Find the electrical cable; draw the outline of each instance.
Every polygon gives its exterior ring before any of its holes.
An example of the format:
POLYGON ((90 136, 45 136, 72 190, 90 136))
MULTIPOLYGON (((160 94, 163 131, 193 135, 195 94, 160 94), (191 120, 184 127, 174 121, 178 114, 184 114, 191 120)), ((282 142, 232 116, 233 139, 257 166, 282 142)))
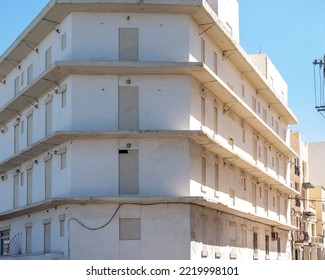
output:
POLYGON ((324 105, 322 93, 322 81, 321 77, 322 77, 321 69, 321 65, 320 64, 319 71, 319 82, 320 98, 320 106, 323 106, 324 105))
POLYGON ((102 229, 108 225, 109 225, 116 215, 120 208, 124 205, 132 205, 145 206, 149 206, 165 204, 186 204, 186 205, 191 204, 193 203, 180 202, 168 203, 159 202, 155 203, 144 204, 138 203, 124 203, 120 204, 114 212, 110 219, 108 221, 102 225, 98 227, 95 227, 93 228, 86 225, 78 219, 76 218, 70 218, 68 222, 69 224, 70 222, 71 221, 75 221, 79 224, 86 229, 93 231, 99 230, 102 229))
POLYGON ((316 66, 314 63, 314 90, 315 104, 316 108, 318 106, 317 103, 317 95, 316 80, 316 66))
POLYGON ((73 220, 80 224, 81 226, 89 230, 95 231, 101 229, 105 227, 113 220, 121 206, 125 204, 120 204, 115 211, 112 216, 106 223, 101 226, 92 228, 87 226, 82 222, 76 218, 70 218, 69 221, 72 221, 73 220))

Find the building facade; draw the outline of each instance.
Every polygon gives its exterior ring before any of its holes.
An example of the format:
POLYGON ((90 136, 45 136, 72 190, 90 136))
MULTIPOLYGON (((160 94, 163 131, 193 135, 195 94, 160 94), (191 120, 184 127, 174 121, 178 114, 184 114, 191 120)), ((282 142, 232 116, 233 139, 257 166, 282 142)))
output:
POLYGON ((239 43, 238 0, 193 0, 107 1, 52 0, 0 58, 0 193, 1 258, 35 259, 291 259, 291 231, 297 229, 290 219, 291 197, 299 195, 299 191, 290 185, 290 161, 298 155, 290 146, 289 126, 298 121, 287 105, 287 85, 266 54, 247 55, 239 43))
POLYGON ((325 200, 323 182, 321 170, 322 158, 322 143, 311 143, 301 142, 300 136, 300 132, 291 132, 291 146, 295 151, 299 157, 291 161, 291 184, 300 193, 294 197, 291 197, 291 214, 292 224, 298 229, 292 232, 292 258, 295 260, 324 260, 324 218, 325 200))

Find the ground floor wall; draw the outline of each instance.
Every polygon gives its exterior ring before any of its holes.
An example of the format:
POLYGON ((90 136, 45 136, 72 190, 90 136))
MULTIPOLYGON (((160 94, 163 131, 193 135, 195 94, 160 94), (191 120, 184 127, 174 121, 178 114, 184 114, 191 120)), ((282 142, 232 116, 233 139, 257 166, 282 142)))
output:
POLYGON ((231 259, 244 260, 264 260, 291 259, 291 245, 288 231, 283 230, 264 224, 208 208, 197 206, 191 206, 191 259, 198 259, 202 258, 211 259, 220 259, 227 260, 231 259), (272 232, 277 232, 277 239, 272 238, 272 232))
POLYGON ((79 260, 130 259, 190 259, 189 205, 166 204, 165 203, 149 205, 113 204, 91 205, 70 205, 62 206, 19 217, 11 220, 0 222, 0 231, 7 228, 10 232, 10 243, 17 243, 18 249, 14 252, 10 250, 12 256, 2 256, 6 258, 31 259, 75 259, 79 260))
POLYGON ((291 259, 291 252, 289 232, 239 217, 235 215, 192 204, 188 204, 159 202, 148 205, 132 204, 75 204, 56 207, 0 222, 0 231, 8 230, 10 238, 10 255, 1 257, 9 258, 28 259, 114 260, 137 260, 141 259, 156 260, 220 259, 224 260, 235 259, 240 260, 291 259), (276 231, 277 235, 276 240, 272 233, 276 231))

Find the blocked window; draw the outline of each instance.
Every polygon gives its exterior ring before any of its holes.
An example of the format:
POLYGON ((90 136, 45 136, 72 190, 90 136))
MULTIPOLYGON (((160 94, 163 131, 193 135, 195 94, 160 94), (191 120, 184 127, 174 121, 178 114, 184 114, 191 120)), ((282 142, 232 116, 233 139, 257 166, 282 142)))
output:
POLYGON ((247 183, 246 178, 243 178, 242 180, 243 190, 246 191, 247 189, 247 183))
POLYGON ((253 140, 253 159, 256 160, 257 160, 257 151, 258 145, 257 140, 255 137, 253 140))
POLYGON ((19 150, 19 124, 18 124, 14 126, 14 153, 17 153, 19 150))
POLYGON ((263 108, 263 119, 266 124, 267 122, 267 112, 266 108, 263 108))
POLYGON ((52 196, 52 159, 50 158, 45 160, 45 194, 45 198, 46 200, 51 198, 52 196))
POLYGON ((28 146, 32 144, 33 140, 33 116, 32 114, 27 117, 27 144, 28 146))
POLYGON ((281 254, 281 240, 279 237, 277 240, 277 253, 280 254, 281 254))
POLYGON ((49 47, 45 52, 45 69, 47 69, 51 66, 52 62, 52 47, 49 47))
POLYGON ((279 133, 279 124, 276 120, 275 122, 275 131, 278 135, 279 133))
POLYGON ((47 221, 45 222, 44 223, 44 253, 50 253, 51 249, 51 223, 47 221))
POLYGON ((67 102, 67 85, 66 85, 64 86, 63 87, 63 88, 61 92, 61 108, 64 108, 66 106, 67 102))
POLYGON ((214 187, 215 191, 219 191, 219 167, 217 163, 215 163, 214 170, 214 181, 215 185, 214 187))
POLYGON ((17 96, 19 92, 20 82, 20 78, 19 76, 15 78, 14 83, 14 95, 17 96))
POLYGON ((20 132, 20 134, 24 134, 24 121, 21 121, 20 132))
POLYGON ((119 240, 141 240, 141 219, 139 218, 120 218, 119 221, 119 240))
POLYGON ((63 237, 65 234, 65 214, 61 214, 59 217, 59 227, 60 237, 63 237))
POLYGON ((26 247, 25 249, 26 251, 26 255, 27 255, 31 254, 32 248, 31 249, 32 243, 32 227, 30 224, 26 226, 25 230, 26 240, 26 245, 25 243, 26 247))
POLYGON ((201 39, 201 60, 204 64, 205 60, 205 41, 202 37, 201 39))
POLYGON ((201 159, 201 184, 204 186, 206 186, 206 161, 207 161, 206 157, 202 156, 201 159))
POLYGON ((253 183, 252 186, 252 205, 254 208, 254 212, 256 212, 256 205, 257 201, 256 192, 256 184, 253 183))
POLYGON ((19 184, 19 176, 17 173, 13 178, 13 207, 16 208, 18 207, 18 198, 19 190, 18 192, 19 184))
POLYGON ((23 86, 25 82, 25 72, 23 71, 20 76, 20 85, 23 86))
POLYGON ((27 85, 30 85, 32 83, 33 79, 33 64, 31 64, 27 69, 27 85))
POLYGON ((65 32, 61 37, 61 50, 62 50, 66 49, 67 45, 67 35, 65 32))
POLYGON ((122 61, 138 61, 139 59, 139 32, 138 28, 119 28, 119 60, 122 61))
POLYGON ((139 130, 139 87, 129 86, 120 86, 118 89, 118 129, 128 131, 135 131, 139 130))
POLYGON ((264 192, 264 206, 265 214, 267 217, 268 213, 269 203, 268 198, 269 200, 268 194, 268 190, 265 189, 264 192))
POLYGON ((264 155, 264 166, 267 167, 268 163, 268 154, 267 147, 264 147, 263 151, 264 155))
POLYGON ((214 133, 217 134, 218 132, 218 110, 215 106, 214 108, 214 133))
POLYGON ((218 55, 215 51, 214 53, 214 70, 215 74, 218 74, 218 55))
POLYGON ((270 241, 269 243, 270 240, 269 235, 266 235, 265 238, 265 251, 266 255, 269 255, 270 245, 270 241))
POLYGON ((33 186, 33 169, 31 168, 29 169, 27 169, 27 205, 28 205, 32 204, 33 188, 32 190, 33 186))
POLYGON ((256 111, 256 99, 253 95, 252 97, 252 109, 255 113, 256 111))
POLYGON ((253 245, 254 253, 256 254, 258 251, 258 234, 257 232, 253 232, 253 245))
POLYGON ((60 164, 61 170, 66 168, 66 152, 62 152, 64 153, 61 153, 60 158, 60 164))
POLYGON ((45 104, 45 135, 47 136, 51 134, 52 130, 52 101, 50 101, 45 104))
POLYGON ((205 117, 206 119, 205 112, 206 108, 205 103, 205 98, 203 97, 201 97, 201 125, 204 126, 205 126, 205 117))
POLYGON ((139 195, 139 150, 119 150, 119 195, 139 195))
POLYGON ((235 190, 233 189, 229 189, 229 199, 230 205, 235 206, 236 202, 235 194, 235 190))

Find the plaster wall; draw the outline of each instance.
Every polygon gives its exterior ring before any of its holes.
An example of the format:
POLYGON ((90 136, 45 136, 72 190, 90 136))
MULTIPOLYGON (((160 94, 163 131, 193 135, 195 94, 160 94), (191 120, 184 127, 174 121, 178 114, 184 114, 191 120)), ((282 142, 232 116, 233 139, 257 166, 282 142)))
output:
POLYGON ((271 239, 272 228, 266 225, 248 220, 235 216, 209 209, 196 206, 191 206, 191 259, 214 259, 229 260, 233 259, 240 260, 251 260, 255 259, 264 260, 268 259, 273 260, 281 259, 290 260, 291 258, 290 242, 286 231, 279 231, 280 245, 280 252, 278 252, 277 245, 277 241, 271 239), (253 232, 257 232, 257 250, 254 250, 253 243, 253 232), (269 235, 269 255, 266 254, 265 236, 269 235))

